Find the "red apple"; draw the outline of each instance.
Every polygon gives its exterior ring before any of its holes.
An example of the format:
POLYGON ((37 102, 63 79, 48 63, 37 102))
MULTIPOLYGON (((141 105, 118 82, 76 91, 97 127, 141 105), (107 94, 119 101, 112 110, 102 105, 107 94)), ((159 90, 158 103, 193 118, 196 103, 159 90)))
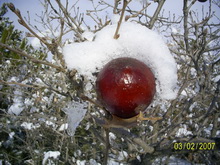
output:
POLYGON ((142 62, 138 60, 133 58, 124 57, 122 58, 118 58, 113 60, 106 64, 102 70, 98 74, 96 82, 96 89, 98 98, 101 102, 111 114, 121 118, 130 118, 135 116, 139 114, 139 112, 145 110, 148 105, 152 102, 156 90, 155 83, 155 78, 152 72, 148 66, 142 62))

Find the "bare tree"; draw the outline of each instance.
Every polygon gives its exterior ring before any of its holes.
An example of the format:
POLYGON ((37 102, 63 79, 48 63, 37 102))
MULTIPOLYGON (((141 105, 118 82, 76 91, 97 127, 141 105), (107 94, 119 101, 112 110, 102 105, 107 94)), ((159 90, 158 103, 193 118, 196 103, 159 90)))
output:
MULTIPOLYGON (((19 94, 25 107, 21 114, 17 116, 7 113, 9 108, 0 108, 4 112, 3 117, 9 121, 20 130, 25 131, 25 138, 15 135, 24 145, 18 149, 25 153, 19 159, 37 164, 43 160, 43 152, 50 150, 56 150, 61 152, 60 158, 55 162, 72 164, 80 160, 106 164, 109 159, 118 159, 118 155, 125 155, 117 162, 145 164, 167 162, 173 157, 180 158, 192 163, 218 164, 220 155, 219 150, 219 117, 219 88, 220 84, 219 75, 219 53, 220 49, 219 42, 219 16, 212 10, 214 6, 219 8, 219 2, 214 0, 206 2, 209 6, 209 11, 200 15, 191 9, 198 0, 183 0, 182 17, 171 16, 165 17, 162 10, 166 0, 143 1, 143 7, 138 11, 132 9, 130 0, 116 0, 111 2, 102 0, 98 1, 88 1, 94 8, 81 13, 77 1, 71 7, 68 0, 64 4, 59 0, 54 3, 49 0, 45 0, 42 4, 46 11, 39 16, 39 23, 46 29, 50 29, 51 37, 44 34, 40 35, 41 29, 31 24, 28 19, 24 18, 18 9, 11 3, 6 5, 18 18, 19 23, 28 30, 27 37, 34 37, 40 40, 42 52, 29 52, 7 42, 0 42, 0 47, 16 54, 21 57, 27 67, 25 77, 12 81, 13 73, 9 68, 7 74, 4 70, 2 70, 0 82, 3 86, 7 86, 7 92, 1 91, 3 95, 11 100, 17 96, 13 90, 19 89, 19 94), (147 114, 160 114, 163 118, 157 121, 143 121, 131 129, 123 128, 103 128, 103 122, 105 118, 110 119, 111 115, 107 113, 103 114, 104 107, 97 103, 95 92, 91 89, 91 97, 86 96, 85 88, 86 80, 83 75, 79 75, 76 70, 68 70, 65 63, 61 49, 69 42, 83 42, 87 40, 83 35, 85 27, 92 32, 96 33, 112 23, 108 14, 104 18, 105 11, 110 11, 114 14, 119 14, 120 18, 113 38, 118 39, 120 32, 120 26, 123 21, 132 20, 150 29, 157 30, 167 38, 169 48, 176 60, 178 67, 178 82, 180 87, 176 99, 171 101, 148 108, 147 114), (76 131, 75 136, 71 137, 65 132, 58 129, 67 122, 66 114, 62 110, 69 101, 88 102, 88 111, 84 119, 76 131), (21 129, 20 125, 25 122, 35 124, 35 129, 25 130, 21 129), (188 135, 177 136, 179 130, 187 130, 192 133, 188 135), (151 16, 148 11, 152 4, 156 4, 155 12, 151 16), (45 58, 48 53, 52 55, 53 61, 49 62, 45 58), (93 27, 85 21, 89 19, 93 20, 93 27), (175 26, 175 32, 169 29, 175 26), (162 111, 163 107, 167 108, 166 112, 162 111), (56 36, 54 32, 60 32, 56 36), (72 34, 72 39, 68 38, 72 34)), ((8 68, 7 60, 11 62, 18 59, 4 57, 2 63, 2 68, 8 68)), ((3 131, 9 134, 12 129, 7 122, 2 122, 3 131)), ((5 160, 11 161, 10 154, 5 153, 5 160)), ((19 67, 11 63, 10 66, 19 67)))

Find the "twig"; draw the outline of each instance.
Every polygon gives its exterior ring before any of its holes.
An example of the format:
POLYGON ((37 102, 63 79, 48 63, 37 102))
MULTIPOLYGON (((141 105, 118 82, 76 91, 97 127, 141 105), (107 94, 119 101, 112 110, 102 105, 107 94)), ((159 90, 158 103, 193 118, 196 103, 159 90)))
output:
POLYGON ((189 36, 188 21, 189 7, 187 6, 188 2, 188 0, 184 0, 183 8, 184 22, 184 38, 185 46, 187 54, 189 53, 189 43, 188 40, 189 42, 188 34, 189 36))
POLYGON ((107 165, 108 163, 108 156, 110 147, 109 138, 109 128, 107 128, 105 129, 106 135, 106 139, 105 144, 106 142, 105 146, 105 150, 104 163, 102 164, 107 165))
POLYGON ((215 114, 213 121, 213 127, 211 131, 211 136, 212 138, 216 137, 218 129, 218 123, 219 125, 218 119, 220 115, 219 111, 218 113, 215 114))
MULTIPOLYGON (((217 101, 219 93, 220 83, 220 79, 217 83, 217 87, 215 91, 215 94, 209 107, 206 113, 203 118, 203 121, 198 130, 196 134, 198 135, 200 134, 202 130, 204 130, 205 125, 208 123, 209 119, 208 116, 209 118, 210 112, 211 114, 213 107, 214 109, 215 104, 217 101)), ((215 132, 212 132, 212 136, 214 133, 215 132)), ((216 113, 215 115, 217 115, 216 113)))
POLYGON ((10 82, 7 82, 3 80, 0 80, 0 83, 8 85, 17 85, 22 87, 33 88, 37 89, 46 88, 55 92, 63 96, 64 96, 68 97, 69 95, 60 91, 49 86, 41 86, 33 84, 33 85, 26 84, 20 83, 14 81, 10 82))
POLYGON ((122 12, 119 20, 117 26, 114 36, 114 39, 118 39, 119 37, 119 33, 118 35, 119 31, 122 21, 126 7, 129 2, 126 0, 124 0, 123 5, 122 12))
POLYGON ((152 16, 151 20, 149 24, 149 28, 152 29, 155 23, 162 8, 164 4, 165 0, 160 0, 157 8, 155 12, 154 13, 153 18, 152 16))
POLYGON ((117 14, 117 10, 119 1, 117 0, 113 0, 115 1, 114 4, 113 13, 116 14, 117 14))
POLYGON ((18 22, 27 29, 36 37, 43 43, 46 45, 49 45, 49 43, 47 43, 47 41, 41 37, 30 28, 24 20, 22 16, 21 15, 19 10, 15 8, 13 3, 8 3, 7 5, 10 9, 11 11, 15 13, 18 17, 18 19, 19 17, 18 22))
POLYGON ((87 101, 93 104, 106 111, 104 107, 100 104, 99 104, 94 100, 82 94, 79 96, 82 100, 87 101))
MULTIPOLYGON (((19 19, 18 18, 18 22, 28 30, 29 30, 31 34, 40 40, 43 44, 47 46, 47 47, 51 52, 52 54, 56 55, 59 59, 61 63, 61 64, 63 67, 63 68, 67 67, 65 65, 65 60, 64 62, 63 56, 58 50, 58 44, 53 40, 52 39, 52 44, 47 42, 47 40, 43 37, 41 37, 35 32, 30 28, 21 15, 20 10, 16 9, 13 3, 8 3, 7 5, 10 9, 10 10, 16 14, 19 19)), ((63 28, 62 21, 61 23, 61 28, 63 28)))
MULTIPOLYGON (((34 88, 39 88, 39 87, 31 85, 20 83, 12 81, 13 82, 7 82, 3 80, 0 80, 0 83, 10 85, 18 85, 23 87, 34 88)), ((42 86, 42 88, 43 88, 43 87, 42 86)))
POLYGON ((125 129, 119 128, 112 128, 111 131, 119 136, 124 138, 129 141, 132 140, 132 142, 142 147, 143 148, 143 152, 146 153, 153 153, 154 151, 154 147, 153 147, 149 145, 144 141, 136 135, 131 133, 131 132, 126 131, 125 129))
POLYGON ((147 5, 141 9, 141 10, 137 12, 133 11, 133 12, 137 13, 129 16, 126 16, 126 19, 125 17, 126 21, 131 18, 134 18, 141 14, 143 15, 142 12, 148 8, 151 4, 152 3, 147 3, 147 5))
POLYGON ((46 65, 54 68, 60 71, 65 72, 65 69, 59 66, 52 64, 52 63, 40 60, 30 55, 29 55, 21 50, 17 48, 16 49, 11 47, 10 46, 6 44, 0 43, 0 47, 6 48, 7 49, 22 56, 26 57, 30 60, 35 63, 38 63, 46 65))
POLYGON ((76 22, 74 18, 70 16, 69 12, 67 10, 62 4, 60 0, 56 0, 56 2, 62 11, 67 21, 67 23, 72 29, 76 33, 77 37, 79 37, 82 42, 84 39, 81 34, 83 31, 83 30, 76 22), (74 25, 74 26, 71 24, 70 19, 74 25), (76 28, 73 27, 75 26, 76 28))

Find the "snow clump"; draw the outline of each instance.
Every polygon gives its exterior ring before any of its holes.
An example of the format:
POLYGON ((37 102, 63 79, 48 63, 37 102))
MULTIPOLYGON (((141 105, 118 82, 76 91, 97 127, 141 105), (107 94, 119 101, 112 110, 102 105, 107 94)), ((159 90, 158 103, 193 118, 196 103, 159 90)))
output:
POLYGON ((47 151, 49 152, 44 152, 44 158, 42 162, 42 165, 45 165, 46 163, 49 164, 53 164, 53 163, 49 161, 49 162, 46 161, 50 158, 52 158, 56 159, 60 156, 60 152, 58 151, 47 151))

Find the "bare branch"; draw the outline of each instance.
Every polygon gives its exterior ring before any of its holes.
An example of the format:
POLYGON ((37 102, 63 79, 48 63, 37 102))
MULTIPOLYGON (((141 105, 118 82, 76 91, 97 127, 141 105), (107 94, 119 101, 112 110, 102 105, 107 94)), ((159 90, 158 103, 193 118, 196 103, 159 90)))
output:
POLYGON ((130 1, 124 0, 123 1, 123 6, 120 18, 118 22, 116 30, 114 35, 114 39, 118 39, 120 35, 118 34, 119 32, 120 27, 123 19, 125 10, 127 6, 130 1))
POLYGON ((155 23, 162 8, 166 0, 160 0, 158 3, 158 5, 156 11, 154 13, 153 18, 152 16, 151 20, 149 24, 149 28, 152 29, 155 23))
POLYGON ((27 54, 21 50, 17 48, 16 49, 11 47, 10 46, 6 44, 0 43, 0 47, 5 48, 22 56, 26 57, 30 60, 35 63, 43 64, 51 67, 63 72, 65 72, 65 69, 59 66, 53 64, 49 62, 44 61, 37 59, 36 58, 32 56, 27 54))

